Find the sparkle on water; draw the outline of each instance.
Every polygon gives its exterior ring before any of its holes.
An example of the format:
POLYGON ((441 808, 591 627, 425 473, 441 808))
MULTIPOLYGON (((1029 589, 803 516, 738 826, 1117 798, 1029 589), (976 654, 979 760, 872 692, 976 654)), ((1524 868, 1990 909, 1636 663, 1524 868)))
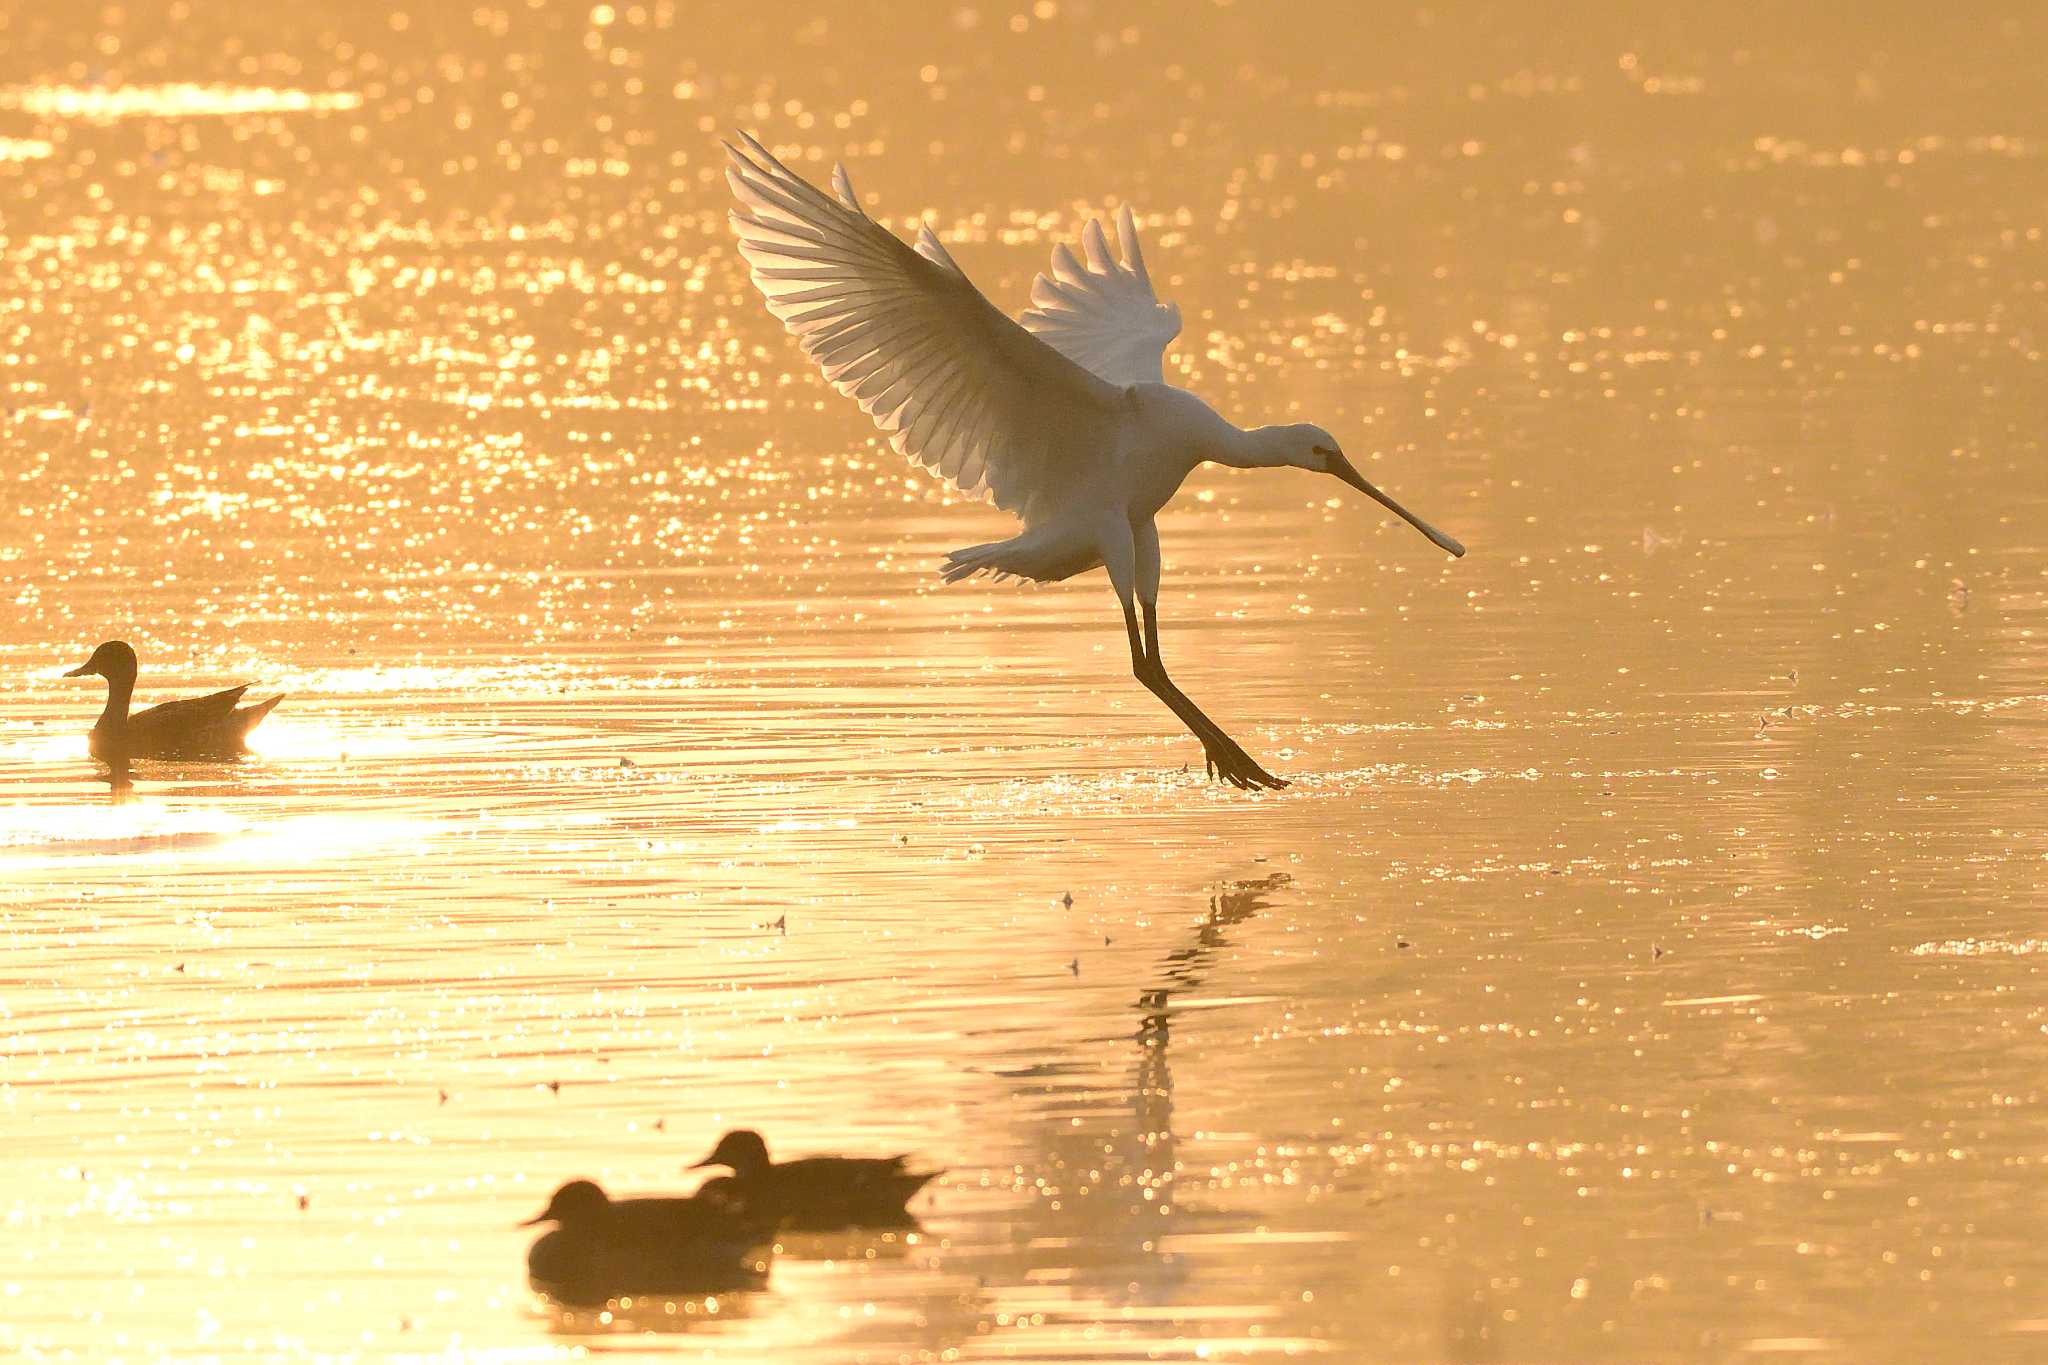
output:
POLYGON ((0 1020, 10 1164, 0 1191, 0 1350, 36 1357, 556 1360, 618 1332, 671 1332, 725 1360, 1637 1359, 1794 1352, 1840 1359, 2015 1359, 2048 1332, 2039 1192, 2048 1151, 2048 998, 2041 992, 2048 633, 2044 20, 1909 9, 1751 19, 1696 6, 1652 23, 1453 5, 1361 16, 1355 6, 906 3, 857 22, 828 7, 180 4, 0 7, 0 661, 0 1020), (1156 278, 1188 319, 1169 374, 1242 421, 1318 420, 1385 486, 1473 547, 1459 563, 1309 474, 1200 472, 1166 515, 1165 649, 1180 683, 1295 788, 1254 800, 1206 784, 1196 744, 1134 684, 1107 586, 939 588, 942 552, 1007 533, 1004 518, 905 470, 760 310, 728 242, 718 134, 743 125, 814 179, 841 156, 899 230, 922 211, 989 295, 1015 310, 1051 244, 1128 196, 1156 278), (623 1193, 687 1187, 683 1164, 742 1122, 785 1151, 911 1152, 946 1169, 912 1238, 784 1248, 763 1292, 556 1313, 526 1289, 522 1220, 576 1174, 623 1193), (140 704, 244 681, 289 694, 242 764, 148 768, 115 791, 82 748, 103 685, 57 676, 114 635, 141 652, 140 704))
POLYGON ((63 86, 25 86, 0 89, 0 109, 14 109, 57 119, 111 120, 125 118, 170 118, 357 109, 363 102, 362 95, 346 92, 311 93, 307 91, 183 84, 83 87, 63 86))

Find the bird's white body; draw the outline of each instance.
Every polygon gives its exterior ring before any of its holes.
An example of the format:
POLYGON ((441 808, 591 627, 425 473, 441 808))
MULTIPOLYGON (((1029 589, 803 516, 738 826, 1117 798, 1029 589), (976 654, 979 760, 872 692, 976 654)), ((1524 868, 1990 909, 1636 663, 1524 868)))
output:
POLYGON ((984 571, 1051 582, 1106 564, 1115 580, 1124 545, 1136 538, 1156 545, 1154 519, 1203 460, 1233 451, 1244 434, 1192 393, 1164 383, 1133 384, 1123 391, 1125 409, 1101 455, 1059 490, 1042 515, 1014 539, 956 552, 946 570, 949 580, 984 571))
POLYGON ((1144 383, 1132 386, 1128 446, 1119 471, 1129 514, 1135 520, 1150 519, 1169 502, 1197 465, 1207 460, 1228 463, 1241 454, 1245 433, 1189 391, 1163 383, 1144 383))
POLYGON ((1050 582, 1104 566, 1122 603, 1136 676, 1202 740, 1211 771, 1242 788, 1285 786, 1256 763, 1170 682, 1160 658, 1156 613, 1161 561, 1155 517, 1204 460, 1245 468, 1291 466, 1334 474, 1387 506, 1453 555, 1464 549, 1393 502, 1350 467, 1330 433, 1309 424, 1241 429, 1193 394, 1163 382, 1163 351, 1180 329, 1179 311, 1155 297, 1128 207, 1116 222, 1122 261, 1111 256, 1101 226, 1091 221, 1082 234, 1085 265, 1062 245, 1053 252, 1052 273, 1033 282, 1033 305, 1014 323, 975 289, 927 227, 911 249, 867 217, 842 166, 832 175, 835 200, 797 176, 750 136, 745 151, 731 147, 730 184, 746 208, 731 215, 754 279, 769 304, 834 386, 861 405, 899 450, 971 493, 984 492, 1025 524, 1017 537, 955 551, 941 570, 948 582, 983 572, 1050 582))

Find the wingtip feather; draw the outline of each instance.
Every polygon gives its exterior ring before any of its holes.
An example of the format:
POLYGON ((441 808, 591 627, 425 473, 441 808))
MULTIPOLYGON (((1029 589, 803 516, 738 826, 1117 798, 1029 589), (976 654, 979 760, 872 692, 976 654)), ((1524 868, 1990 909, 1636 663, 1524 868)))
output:
POLYGON ((1144 260, 1133 214, 1130 205, 1126 203, 1120 207, 1117 222, 1119 242, 1126 268, 1132 272, 1140 283, 1150 292, 1152 287, 1144 260))
POLYGON ((927 223, 921 223, 915 246, 918 254, 957 275, 964 275, 927 223))
POLYGON ((1083 230, 1082 241, 1090 269, 1096 273, 1105 274, 1112 272, 1115 263, 1109 254, 1104 234, 1099 220, 1090 219, 1083 230))

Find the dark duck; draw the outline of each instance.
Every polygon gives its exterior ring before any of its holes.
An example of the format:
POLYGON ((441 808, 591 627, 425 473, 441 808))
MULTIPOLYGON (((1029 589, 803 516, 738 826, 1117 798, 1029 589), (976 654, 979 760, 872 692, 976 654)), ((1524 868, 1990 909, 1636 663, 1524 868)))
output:
POLYGON ((748 1129, 725 1133, 711 1154, 690 1169, 723 1165, 733 1172, 704 1182, 698 1197, 730 1203, 787 1231, 828 1232, 864 1227, 916 1228, 916 1220, 906 1207, 910 1198, 941 1171, 909 1171, 906 1156, 871 1158, 824 1156, 774 1163, 760 1134, 748 1129))
POLYGON ((282 699, 281 695, 251 706, 238 705, 248 688, 247 684, 201 697, 173 701, 131 714, 129 708, 138 671, 136 652, 124 641, 109 641, 99 646, 85 664, 63 675, 67 677, 98 675, 108 680, 108 698, 104 711, 90 733, 90 753, 105 763, 120 765, 134 759, 218 760, 236 758, 247 752, 246 736, 282 699))
POLYGON ((527 1257, 531 1287, 565 1306, 594 1306, 624 1295, 662 1294, 695 1295, 758 1287, 765 1282, 766 1261, 754 1251, 766 1243, 772 1229, 736 1203, 692 1197, 645 1197, 614 1199, 592 1180, 574 1180, 558 1188, 544 1211, 520 1226, 550 1223, 557 1225, 534 1242, 527 1257))

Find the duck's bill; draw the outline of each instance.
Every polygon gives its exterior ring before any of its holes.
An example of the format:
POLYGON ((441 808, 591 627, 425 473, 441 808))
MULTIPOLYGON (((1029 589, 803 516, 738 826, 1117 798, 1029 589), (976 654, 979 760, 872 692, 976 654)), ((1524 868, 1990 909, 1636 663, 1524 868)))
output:
POLYGON ((544 1211, 540 1214, 516 1224, 514 1226, 523 1228, 537 1225, 550 1221, 548 1211, 544 1211))
POLYGON ((689 1170, 701 1169, 721 1164, 712 1157, 708 1157, 697 1162, 688 1164, 684 1169, 689 1170))
POLYGON ((1433 543, 1455 557, 1463 557, 1466 549, 1460 542, 1411 513, 1397 502, 1365 479, 1343 455, 1335 454, 1330 459, 1330 471, 1346 483, 1371 497, 1415 528, 1433 543))
POLYGON ((62 674, 67 678, 73 678, 88 675, 93 671, 89 662, 62 674))

